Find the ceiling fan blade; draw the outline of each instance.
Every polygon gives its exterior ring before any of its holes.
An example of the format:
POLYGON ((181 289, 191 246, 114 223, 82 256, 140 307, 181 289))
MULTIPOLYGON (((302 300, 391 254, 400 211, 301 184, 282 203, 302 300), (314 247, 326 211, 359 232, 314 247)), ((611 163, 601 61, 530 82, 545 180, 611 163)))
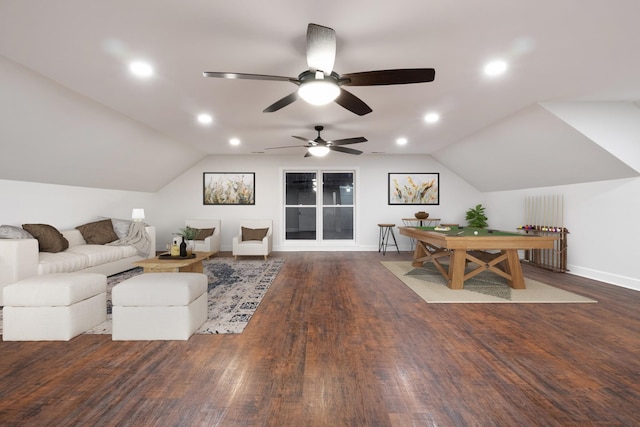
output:
POLYGON ((419 69, 398 69, 373 71, 345 74, 341 75, 341 85, 352 86, 364 86, 387 85, 408 84, 415 83, 430 82, 435 79, 435 69, 431 68, 421 68, 419 69), (348 79, 349 81, 343 83, 342 79, 348 79))
POLYGON ((330 75, 333 69, 336 55, 336 36, 335 31, 331 28, 310 23, 307 30, 307 63, 310 70, 313 71, 321 70, 326 75, 330 75))
POLYGON ((363 137, 356 137, 354 138, 349 138, 330 141, 329 141, 332 145, 337 146, 347 145, 352 144, 367 142, 367 139, 363 137))
POLYGON ((268 113, 277 111, 286 106, 292 103, 298 99, 298 95, 297 91, 277 101, 273 104, 263 110, 263 112, 268 113))
POLYGON ((362 151, 357 150, 349 148, 338 146, 329 146, 330 150, 335 151, 342 152, 344 153, 357 155, 362 154, 362 151))
POLYGON ((203 72, 203 77, 209 77, 231 79, 238 79, 261 80, 284 81, 291 82, 295 84, 299 84, 298 79, 290 77, 269 75, 253 74, 240 73, 224 72, 203 72))
POLYGON ((292 136, 292 137, 309 143, 313 143, 313 141, 303 137, 297 136, 292 136))
POLYGON ((308 146, 304 145, 296 145, 292 146, 285 146, 273 147, 265 148, 264 150, 280 149, 289 148, 308 148, 308 146))
POLYGON ((313 155, 308 151, 307 151, 304 156, 306 159, 306 157, 310 157, 313 155))
POLYGON ((365 103, 357 97, 349 92, 342 88, 341 87, 340 95, 336 98, 335 102, 341 106, 354 113, 361 116, 365 115, 373 111, 366 103, 365 103))

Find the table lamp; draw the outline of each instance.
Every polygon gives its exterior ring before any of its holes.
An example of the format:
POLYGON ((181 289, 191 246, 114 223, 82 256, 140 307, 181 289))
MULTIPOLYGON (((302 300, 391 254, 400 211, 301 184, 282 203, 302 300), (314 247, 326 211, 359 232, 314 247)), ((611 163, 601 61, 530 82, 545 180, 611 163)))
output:
POLYGON ((144 209, 140 208, 134 208, 132 211, 132 219, 139 222, 145 219, 144 209))

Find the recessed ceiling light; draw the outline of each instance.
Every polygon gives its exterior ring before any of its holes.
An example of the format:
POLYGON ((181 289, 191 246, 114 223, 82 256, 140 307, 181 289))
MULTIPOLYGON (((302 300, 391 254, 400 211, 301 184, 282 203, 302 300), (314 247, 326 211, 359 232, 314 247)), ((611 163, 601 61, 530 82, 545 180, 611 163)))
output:
POLYGON ((129 64, 129 70, 136 76, 145 78, 153 75, 154 71, 152 67, 149 63, 141 61, 134 61, 129 64))
POLYGON ((200 114, 197 117, 198 122, 204 125, 212 123, 213 119, 211 115, 204 113, 200 114))
POLYGON ((507 63, 503 60, 495 60, 486 64, 484 68, 484 73, 488 76, 497 76, 502 74, 506 71, 508 67, 507 63))
POLYGON ((240 140, 237 138, 231 138, 229 141, 230 144, 234 146, 236 146, 240 145, 240 140))
POLYGON ((397 145, 406 145, 408 141, 407 138, 401 137, 397 139, 396 142, 397 145))
POLYGON ((440 117, 438 113, 430 112, 432 113, 428 113, 424 116, 424 120, 425 122, 430 124, 435 123, 439 121, 440 117))

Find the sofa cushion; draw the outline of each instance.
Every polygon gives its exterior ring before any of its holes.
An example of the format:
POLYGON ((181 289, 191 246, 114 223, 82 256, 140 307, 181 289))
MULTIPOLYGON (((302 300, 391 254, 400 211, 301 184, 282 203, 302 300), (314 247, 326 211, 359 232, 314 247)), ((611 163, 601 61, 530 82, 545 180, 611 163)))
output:
POLYGON ((23 229, 19 227, 8 225, 2 225, 0 228, 0 239, 24 239, 33 238, 33 236, 29 233, 23 229))
POLYGON ((73 253, 66 250, 58 253, 40 252, 39 254, 38 275, 54 273, 66 273, 78 271, 90 267, 88 257, 82 254, 73 253))
POLYGON ((119 239, 114 230, 111 219, 106 219, 88 223, 75 228, 79 230, 87 244, 91 244, 102 245, 119 239))
POLYGON ((252 228, 241 227, 242 233, 242 241, 247 241, 254 240, 261 241, 267 234, 269 229, 267 228, 252 229, 252 228))
POLYGON ((136 255, 136 250, 134 246, 121 246, 99 245, 79 245, 68 248, 67 252, 84 256, 88 259, 88 267, 91 267, 108 263, 136 255))
POLYGON ((69 247, 69 243, 59 231, 53 226, 46 224, 23 224, 23 228, 35 238, 38 240, 39 248, 39 252, 48 252, 55 253, 63 251, 69 247))
POLYGON ((194 240, 204 240, 209 237, 213 235, 215 228, 209 228, 205 229, 198 229, 198 232, 194 240))

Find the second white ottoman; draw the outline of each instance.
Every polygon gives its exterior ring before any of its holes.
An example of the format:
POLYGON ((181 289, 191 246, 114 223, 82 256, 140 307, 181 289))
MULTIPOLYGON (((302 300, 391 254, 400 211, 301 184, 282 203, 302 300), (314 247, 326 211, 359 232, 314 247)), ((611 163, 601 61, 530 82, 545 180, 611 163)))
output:
POLYGON ((112 290, 112 340, 187 340, 207 319, 207 292, 208 280, 206 275, 201 273, 146 273, 132 277, 116 285, 112 290))

